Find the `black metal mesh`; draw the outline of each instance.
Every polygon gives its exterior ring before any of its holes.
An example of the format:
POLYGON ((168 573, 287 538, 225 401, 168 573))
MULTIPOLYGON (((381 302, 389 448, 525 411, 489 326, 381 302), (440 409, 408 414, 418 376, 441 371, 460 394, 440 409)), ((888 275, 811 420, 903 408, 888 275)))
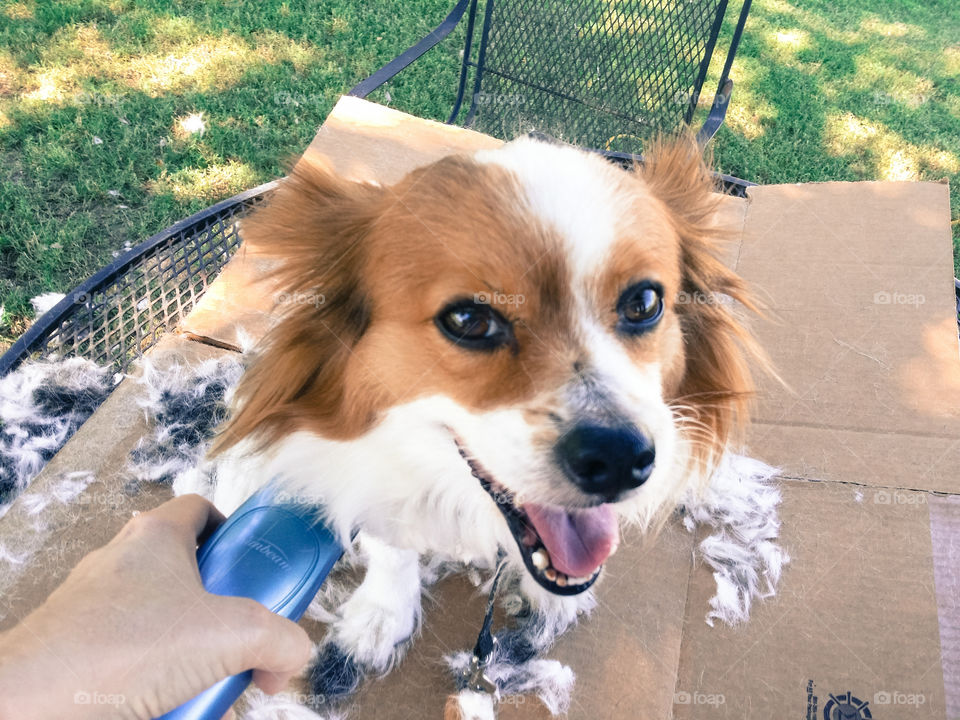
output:
POLYGON ((960 278, 955 278, 955 290, 957 310, 958 334, 960 334, 960 278))
POLYGON ((98 281, 85 283, 67 297, 74 302, 47 330, 24 350, 22 359, 80 356, 102 365, 112 364, 116 370, 123 371, 191 310, 240 245, 237 221, 247 210, 262 200, 266 193, 252 194, 248 192, 238 196, 235 202, 226 202, 199 213, 135 248, 132 259, 118 262, 98 275, 105 275, 98 281))
POLYGON ((474 96, 475 115, 471 127, 508 140, 533 129, 581 146, 627 152, 642 152, 643 141, 660 132, 674 131, 689 120, 703 81, 702 66, 713 45, 728 0, 497 0, 493 7, 479 90, 474 96))

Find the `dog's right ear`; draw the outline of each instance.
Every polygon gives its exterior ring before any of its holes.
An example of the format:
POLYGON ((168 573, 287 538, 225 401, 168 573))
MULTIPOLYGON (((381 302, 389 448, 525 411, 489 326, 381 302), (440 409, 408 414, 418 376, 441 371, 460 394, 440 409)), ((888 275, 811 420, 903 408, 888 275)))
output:
POLYGON ((264 204, 241 222, 243 243, 258 255, 278 261, 266 279, 276 281, 278 307, 283 319, 266 335, 236 391, 233 416, 216 439, 211 454, 222 452, 242 440, 252 438, 259 448, 307 425, 322 432, 326 424, 342 432, 365 421, 363 407, 346 407, 344 377, 349 357, 368 327, 371 307, 364 283, 365 240, 382 209, 384 190, 378 186, 345 180, 317 161, 305 155, 264 204))

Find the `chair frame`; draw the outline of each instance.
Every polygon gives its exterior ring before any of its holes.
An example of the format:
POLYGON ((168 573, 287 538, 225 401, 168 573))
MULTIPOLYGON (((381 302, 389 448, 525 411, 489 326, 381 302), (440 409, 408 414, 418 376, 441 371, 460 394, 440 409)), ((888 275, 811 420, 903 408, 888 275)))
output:
MULTIPOLYGON (((457 4, 437 27, 416 43, 352 88, 348 95, 363 98, 390 80, 438 44, 454 30, 467 12, 466 40, 455 102, 446 123, 454 124, 462 109, 469 71, 476 26, 478 0, 458 0, 457 4)), ((733 88, 733 81, 729 76, 741 38, 752 0, 744 0, 709 114, 697 134, 697 141, 704 144, 712 138, 724 121, 733 88)), ((728 5, 727 0, 723 0, 718 9, 693 91, 683 118, 684 123, 689 124, 695 111, 728 5)), ((469 127, 476 112, 476 99, 480 91, 484 69, 486 47, 495 0, 486 0, 471 101, 463 125, 469 127)), ((640 156, 601 150, 595 150, 614 160, 628 158, 631 162, 640 156)), ((744 187, 754 184, 737 180, 744 187)))
MULTIPOLYGON (((128 273, 161 254, 178 250, 224 220, 239 216, 264 199, 277 185, 279 181, 273 181, 238 194, 179 221, 129 250, 76 287, 51 309, 36 320, 31 326, 0 358, 0 378, 36 353, 44 357, 61 354, 66 345, 52 345, 52 341, 81 308, 86 307, 93 313, 99 297, 110 297, 110 290, 128 273)), ((127 309, 136 316, 133 332, 117 339, 123 351, 88 358, 96 362, 113 364, 116 370, 125 371, 131 361, 156 344, 164 333, 190 311, 225 264, 229 261, 240 244, 240 239, 223 238, 222 248, 206 257, 200 255, 193 261, 183 258, 169 262, 173 273, 167 284, 175 286, 186 278, 200 286, 187 293, 179 293, 157 313, 149 306, 142 310, 137 307, 127 309)))

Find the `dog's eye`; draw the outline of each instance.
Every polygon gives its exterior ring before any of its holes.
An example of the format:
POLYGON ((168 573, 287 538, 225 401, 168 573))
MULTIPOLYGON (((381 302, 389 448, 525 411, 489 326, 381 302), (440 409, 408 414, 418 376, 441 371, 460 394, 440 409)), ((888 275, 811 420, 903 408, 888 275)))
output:
POLYGON ((663 292, 661 286, 656 283, 646 281, 634 285, 625 290, 620 297, 617 307, 619 318, 619 328, 625 332, 632 333, 641 333, 653 327, 660 319, 663 313, 663 292))
POLYGON ((510 325, 499 313, 488 305, 464 301, 448 306, 436 316, 435 321, 440 330, 450 339, 459 345, 472 349, 490 350, 507 343, 510 338, 510 325))

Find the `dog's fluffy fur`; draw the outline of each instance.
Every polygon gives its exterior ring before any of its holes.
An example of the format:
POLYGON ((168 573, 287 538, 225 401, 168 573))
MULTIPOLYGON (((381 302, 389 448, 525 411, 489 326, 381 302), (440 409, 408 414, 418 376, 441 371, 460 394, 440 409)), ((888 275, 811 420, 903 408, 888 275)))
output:
POLYGON ((281 261, 275 275, 289 304, 237 388, 235 412, 215 444, 224 470, 214 498, 221 509, 229 512, 261 485, 277 477, 291 497, 321 505, 328 522, 345 544, 358 528, 368 574, 337 614, 330 641, 360 667, 380 672, 393 664, 420 622, 421 555, 490 569, 505 551, 509 575, 536 614, 559 632, 594 602, 591 589, 570 597, 552 593, 534 579, 496 501, 475 476, 492 479, 517 508, 529 502, 583 512, 593 500, 557 467, 553 447, 584 415, 609 414, 642 430, 656 448, 656 464, 647 482, 609 502, 620 521, 655 526, 691 488, 702 487, 736 434, 752 389, 747 360, 759 351, 736 315, 736 307, 754 308, 742 281, 717 258, 716 195, 698 148, 690 142, 662 143, 651 149, 643 166, 627 173, 594 154, 523 138, 496 150, 446 158, 415 171, 391 188, 345 181, 307 157, 243 226, 244 242, 281 261), (435 318, 453 301, 480 297, 510 328, 510 341, 488 350, 467 349, 444 336, 435 318), (618 328, 618 308, 624 289, 643 280, 662 288, 663 313, 655 328, 627 335, 618 328))
POLYGON ((38 362, 28 362, 0 379, 0 517, 4 514, 14 499, 111 392, 116 380, 108 369, 82 358, 38 362))

